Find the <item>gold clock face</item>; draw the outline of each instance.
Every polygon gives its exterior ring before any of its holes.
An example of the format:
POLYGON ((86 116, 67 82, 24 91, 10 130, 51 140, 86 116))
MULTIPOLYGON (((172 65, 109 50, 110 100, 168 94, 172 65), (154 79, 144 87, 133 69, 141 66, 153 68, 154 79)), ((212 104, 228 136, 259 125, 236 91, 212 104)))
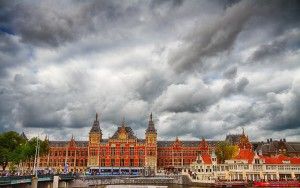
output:
POLYGON ((91 137, 91 143, 97 143, 97 137, 91 137))
POLYGON ((122 126, 122 128, 119 133, 118 136, 118 138, 122 140, 127 139, 127 133, 124 126, 123 128, 122 126))
POLYGON ((123 140, 127 138, 127 136, 125 132, 120 132, 119 137, 119 139, 123 140))

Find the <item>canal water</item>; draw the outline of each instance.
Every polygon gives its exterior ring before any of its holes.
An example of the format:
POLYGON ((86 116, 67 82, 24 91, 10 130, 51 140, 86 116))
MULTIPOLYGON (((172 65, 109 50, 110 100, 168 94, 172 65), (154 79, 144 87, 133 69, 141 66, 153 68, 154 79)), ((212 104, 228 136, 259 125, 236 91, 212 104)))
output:
POLYGON ((97 188, 205 188, 203 187, 193 186, 183 185, 173 184, 169 184, 167 185, 103 185, 95 187, 97 188))

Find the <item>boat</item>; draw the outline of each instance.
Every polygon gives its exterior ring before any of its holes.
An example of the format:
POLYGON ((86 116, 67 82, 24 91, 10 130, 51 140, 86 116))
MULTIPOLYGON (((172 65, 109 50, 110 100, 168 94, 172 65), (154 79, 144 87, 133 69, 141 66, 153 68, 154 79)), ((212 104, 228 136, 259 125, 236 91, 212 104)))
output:
POLYGON ((273 181, 255 181, 253 184, 254 187, 300 187, 300 182, 296 180, 275 180, 273 181))
POLYGON ((247 182, 245 181, 217 181, 214 183, 214 187, 245 187, 247 186, 247 182))
POLYGON ((123 187, 128 188, 168 188, 168 186, 164 186, 152 185, 108 185, 104 188, 125 188, 123 187))

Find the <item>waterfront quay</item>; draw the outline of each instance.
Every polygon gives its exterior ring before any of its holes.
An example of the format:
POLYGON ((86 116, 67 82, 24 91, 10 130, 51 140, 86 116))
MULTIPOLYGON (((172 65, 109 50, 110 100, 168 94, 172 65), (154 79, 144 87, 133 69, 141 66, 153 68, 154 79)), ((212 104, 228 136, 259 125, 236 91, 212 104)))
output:
POLYGON ((61 175, 56 179, 54 175, 46 175, 42 176, 38 176, 38 179, 34 176, 18 176, 4 177, 0 177, 0 186, 8 188, 20 187, 25 188, 57 188, 78 187, 78 188, 99 186, 104 185, 171 185, 175 184, 182 185, 207 186, 209 186, 212 184, 207 184, 192 182, 190 178, 185 175, 160 176, 148 177, 143 176, 139 177, 125 176, 98 176, 94 175, 85 176, 81 176, 61 175))

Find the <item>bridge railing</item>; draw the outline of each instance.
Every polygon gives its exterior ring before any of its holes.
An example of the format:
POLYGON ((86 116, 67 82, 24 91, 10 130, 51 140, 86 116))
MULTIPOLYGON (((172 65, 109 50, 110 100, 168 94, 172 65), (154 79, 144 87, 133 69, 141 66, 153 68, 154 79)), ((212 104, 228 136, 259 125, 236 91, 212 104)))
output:
MULTIPOLYGON (((26 183, 31 182, 31 180, 34 176, 35 175, 31 175, 27 176, 10 176, 0 177, 0 186, 3 185, 8 185, 22 183, 26 183)), ((60 178, 60 180, 65 181, 72 180, 76 178, 76 176, 72 174, 57 174, 60 178)), ((54 175, 52 174, 47 174, 43 175, 38 175, 38 179, 40 179, 42 181, 52 181, 54 175)))
POLYGON ((78 176, 74 174, 59 174, 59 176, 61 179, 62 180, 69 180, 77 178, 78 176))

